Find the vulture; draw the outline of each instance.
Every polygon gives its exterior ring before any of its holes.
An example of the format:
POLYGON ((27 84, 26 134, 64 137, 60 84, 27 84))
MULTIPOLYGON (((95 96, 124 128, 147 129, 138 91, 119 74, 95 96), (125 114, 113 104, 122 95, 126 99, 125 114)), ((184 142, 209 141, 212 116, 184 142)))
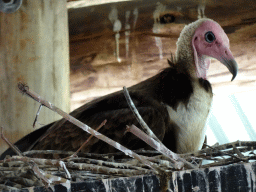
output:
MULTIPOLYGON (((129 93, 137 109, 144 120, 154 133, 163 143, 168 148, 174 152, 179 153, 186 153, 195 151, 201 149, 205 138, 205 125, 211 106, 213 96, 211 84, 207 79, 207 71, 209 68, 211 58, 215 58, 227 67, 232 75, 231 81, 236 77, 238 70, 237 64, 229 48, 229 40, 224 31, 218 23, 208 18, 202 18, 184 27, 177 41, 177 48, 174 59, 168 62, 169 66, 161 71, 156 75, 148 79, 128 88, 129 93)), ((98 131, 106 136, 126 147, 132 150, 143 148, 148 149, 152 148, 131 133, 126 131, 126 126, 133 124, 140 128, 140 126, 132 112, 125 98, 123 91, 119 91, 96 99, 84 105, 69 114, 91 127, 95 129, 105 120, 108 122, 98 131)), ((57 150, 76 151, 86 140, 90 135, 65 119, 61 119, 32 132, 14 144, 23 152, 29 149, 38 150, 57 150)), ((94 137, 90 141, 87 146, 82 149, 82 152, 99 153, 105 153, 116 152, 115 148, 94 137)), ((0 158, 14 154, 10 148, 0 158)))

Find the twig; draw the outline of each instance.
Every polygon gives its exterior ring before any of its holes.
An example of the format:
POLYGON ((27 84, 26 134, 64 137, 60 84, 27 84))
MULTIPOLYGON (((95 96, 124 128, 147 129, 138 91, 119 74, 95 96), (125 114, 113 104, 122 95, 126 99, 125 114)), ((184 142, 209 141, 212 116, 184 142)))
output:
POLYGON ((36 123, 41 109, 42 107, 42 105, 40 105, 38 111, 37 111, 35 119, 33 123, 33 128, 35 128, 36 123))
POLYGON ((52 165, 54 166, 63 168, 64 171, 66 175, 66 178, 71 179, 71 175, 67 169, 65 163, 62 161, 56 160, 40 159, 37 158, 33 160, 39 164, 52 165))
POLYGON ((208 146, 208 148, 205 148, 198 151, 184 154, 180 154, 180 156, 186 159, 190 157, 191 156, 200 157, 204 158, 209 155, 214 156, 218 156, 227 155, 235 158, 239 158, 235 156, 234 157, 233 146, 240 147, 242 148, 239 148, 240 152, 245 152, 249 150, 253 150, 253 146, 254 147, 256 148, 256 142, 254 141, 236 141, 234 142, 219 145, 208 146), (224 150, 226 151, 223 151, 224 150))
POLYGON ((151 137, 155 139, 156 141, 161 142, 151 130, 143 119, 139 113, 132 100, 126 87, 124 85, 123 89, 126 100, 131 110, 135 116, 137 120, 141 126, 144 131, 151 137))
MULTIPOLYGON (((113 168, 128 169, 134 169, 144 171, 148 171, 148 169, 143 168, 140 166, 136 166, 139 164, 133 165, 135 164, 134 160, 138 162, 136 159, 131 160, 133 161, 120 162, 122 163, 116 162, 111 162, 100 160, 86 158, 82 158, 78 157, 80 158, 74 158, 68 159, 68 161, 72 161, 76 163, 77 162, 81 163, 94 164, 98 165, 105 166, 113 168)), ((143 163, 142 165, 144 165, 143 163)))
MULTIPOLYGON (((218 151, 221 153, 225 155, 228 155, 234 158, 240 159, 241 158, 234 155, 223 151, 218 151)), ((207 147, 212 149, 213 151, 214 149, 214 148, 206 144, 207 147)), ((235 146, 234 145, 234 147, 235 147, 235 146)), ((216 150, 216 149, 215 148, 215 150, 216 150)))
MULTIPOLYGON (((21 160, 28 163, 36 176, 42 180, 47 186, 48 187, 50 187, 51 182, 52 184, 53 179, 50 179, 50 180, 45 177, 46 175, 43 171, 39 169, 36 163, 29 158, 24 156, 21 151, 6 138, 3 133, 3 127, 1 127, 1 137, 10 147, 11 148, 21 157, 17 157, 21 160)), ((60 181, 59 177, 57 180, 58 181, 60 181)), ((4 161, 6 161, 5 159, 4 161)))
POLYGON ((1 138, 7 143, 10 148, 20 156, 23 156, 22 152, 14 145, 4 136, 3 131, 3 127, 0 127, 1 131, 1 138))
MULTIPOLYGON (((49 158, 56 159, 57 156, 57 158, 61 158, 63 159, 67 157, 67 156, 71 156, 75 153, 71 151, 52 150, 29 150, 31 151, 26 151, 25 150, 24 155, 31 157, 38 157, 49 158)), ((110 161, 110 158, 108 158, 112 155, 107 154, 103 154, 85 153, 81 153, 82 152, 78 153, 78 155, 79 157, 94 158, 106 160, 110 161)), ((119 152, 122 153, 123 156, 123 152, 119 152)))
POLYGON ((125 169, 111 168, 98 165, 94 165, 85 163, 81 163, 67 162, 66 165, 69 169, 74 169, 85 170, 90 171, 94 173, 102 173, 112 175, 119 175, 132 176, 146 174, 152 173, 152 171, 148 170, 139 170, 125 169))
POLYGON ((63 168, 63 169, 65 173, 67 178, 70 179, 71 179, 71 176, 69 172, 66 167, 64 162, 60 160, 48 159, 30 158, 34 161, 34 162, 40 165, 51 165, 56 167, 60 167, 63 168))
POLYGON ((256 147, 256 141, 237 141, 229 143, 228 143, 221 145, 215 146, 214 149, 217 150, 224 150, 229 148, 233 148, 233 146, 238 146, 236 147, 243 146, 249 146, 256 147))
MULTIPOLYGON (((236 146, 237 145, 240 143, 235 142, 231 144, 233 144, 234 145, 230 145, 231 143, 222 145, 218 145, 214 147, 215 146, 210 146, 206 144, 205 144, 208 148, 203 149, 194 153, 182 154, 182 156, 188 156, 186 155, 191 156, 191 155, 196 156, 200 156, 200 154, 204 154, 205 153, 204 157, 205 156, 209 154, 212 156, 216 156, 227 155, 237 159, 242 160, 242 158, 238 156, 235 156, 233 152, 231 151, 220 151, 223 150, 233 147, 231 148, 234 150, 236 146)), ((241 151, 243 151, 242 149, 241 151)), ((238 152, 237 150, 236 152, 238 152)))
POLYGON ((23 156, 18 156, 12 157, 8 159, 2 160, 0 162, 8 162, 18 160, 18 161, 22 161, 28 164, 30 168, 37 177, 42 180, 43 183, 48 187, 50 187, 51 182, 52 184, 51 180, 47 179, 44 175, 44 172, 38 168, 37 164, 29 158, 22 155, 23 156))
MULTIPOLYGON (((43 171, 39 169, 37 165, 32 161, 28 162, 28 163, 32 169, 35 175, 42 180, 44 184, 48 187, 50 187, 50 186, 52 183, 52 181, 45 177, 45 175, 43 171)), ((19 159, 22 160, 27 161, 27 158, 22 158, 24 159, 19 159)))
POLYGON ((13 161, 21 161, 27 163, 33 171, 33 172, 38 178, 42 180, 45 185, 47 185, 47 187, 52 187, 49 185, 53 184, 66 183, 70 183, 70 181, 64 178, 58 177, 51 174, 49 174, 40 169, 39 168, 37 164, 46 165, 52 165, 57 167, 61 167, 66 171, 67 178, 69 178, 70 180, 71 176, 69 172, 68 172, 65 165, 63 167, 64 162, 56 160, 49 160, 45 159, 33 158, 16 156, 5 160, 0 161, 1 162, 5 162, 5 163, 13 161))
POLYGON ((174 153, 163 145, 163 144, 158 142, 149 136, 134 125, 130 126, 126 126, 129 128, 127 130, 135 135, 141 139, 155 149, 160 152, 164 155, 168 157, 174 164, 174 167, 177 169, 181 169, 184 162, 188 167, 193 169, 197 167, 188 162, 184 159, 179 157, 179 155, 175 153, 174 153), (176 161, 181 161, 182 163, 182 164, 178 162, 176 161))
MULTIPOLYGON (((80 158, 70 158, 67 163, 63 161, 63 164, 68 164, 67 167, 72 175, 72 181, 93 179, 98 178, 104 179, 105 178, 116 178, 122 176, 131 176, 141 174, 150 174, 154 171, 148 169, 148 166, 139 162, 138 160, 129 158, 125 159, 113 160, 117 157, 120 157, 121 152, 106 154, 101 154, 79 153, 80 158), (81 156, 87 157, 82 159, 81 156)), ((226 165, 235 163, 253 161, 255 162, 256 156, 251 147, 255 146, 255 142, 239 142, 241 141, 223 145, 224 149, 214 149, 220 146, 211 146, 211 148, 204 149, 196 153, 197 156, 194 158, 202 157, 202 159, 212 161, 200 166, 203 168, 226 165), (224 150, 227 153, 233 153, 235 156, 237 152, 233 149, 235 145, 245 158, 241 160, 233 157, 226 157, 226 154, 220 153, 224 150), (221 159, 222 156, 225 159, 221 159)), ((23 181, 22 177, 27 178, 28 174, 30 174, 31 167, 25 162, 33 161, 35 158, 30 158, 20 157, 15 156, 4 160, 0 160, 0 177, 4 180, 8 180, 18 188, 30 187, 28 185, 38 186, 42 186, 42 179, 38 180, 34 175, 28 175, 31 176, 31 180, 24 179, 23 181), (6 164, 9 166, 2 166, 6 164), (24 161, 20 160, 23 158, 24 161)), ((57 178, 64 182, 70 182, 64 179, 68 176, 62 169, 58 171, 59 161, 55 159, 41 159, 37 158, 35 160, 39 168, 43 170, 47 179, 49 180, 54 179, 52 175, 58 174, 53 183, 58 183, 57 178)), ((155 163, 160 167, 168 172, 173 170, 173 165, 167 156, 159 155, 159 151, 153 151, 137 150, 138 153, 142 153, 148 156, 154 155, 151 157, 143 157, 155 163)), ((25 155, 29 155, 46 154, 47 158, 52 157, 57 155, 62 156, 72 155, 74 152, 54 151, 31 151, 22 153, 25 155)), ((4 186, 6 190, 9 186, 2 185, 0 191, 4 186)), ((188 159, 192 159, 190 154, 188 159)), ((70 183, 63 183, 68 185, 70 183)))
POLYGON ((18 88, 26 95, 50 109, 54 111, 72 123, 101 140, 102 140, 110 145, 123 152, 127 155, 137 159, 156 171, 157 172, 159 171, 159 167, 158 167, 143 157, 137 154, 125 147, 121 145, 113 140, 98 132, 88 126, 75 118, 71 116, 55 106, 51 103, 41 98, 41 96, 34 92, 30 90, 29 89, 26 85, 22 83, 18 83, 18 88))
MULTIPOLYGON (((237 159, 231 158, 223 159, 219 159, 218 162, 211 163, 203 165, 200 167, 203 168, 218 166, 222 166, 226 165, 240 162, 244 162, 244 161, 246 162, 250 160, 255 160, 256 158, 256 156, 250 156, 252 157, 247 157, 244 159, 237 159)), ((209 160, 213 160, 211 159, 209 158, 209 160)))
MULTIPOLYGON (((90 141, 93 136, 94 135, 90 135, 89 137, 82 145, 74 154, 69 157, 66 158, 68 158, 77 156, 77 155, 81 150, 81 149, 85 147, 88 142, 90 141)), ((106 124, 107 120, 104 120, 99 126, 99 127, 94 130, 97 131, 101 128, 106 124)))
MULTIPOLYGON (((63 159, 69 156, 73 155, 74 152, 70 151, 52 150, 30 150, 32 151, 27 151, 23 152, 23 154, 30 157, 34 157, 47 158, 55 159, 58 158, 63 159)), ((90 153, 86 153, 80 152, 77 154, 79 157, 92 158, 104 160, 109 162, 111 161, 112 162, 116 161, 113 159, 119 159, 126 155, 122 152, 119 152, 103 154, 90 153)), ((149 150, 134 150, 135 153, 142 155, 151 156, 160 155, 161 153, 157 151, 149 150)), ((148 160, 149 157, 147 157, 148 160)))

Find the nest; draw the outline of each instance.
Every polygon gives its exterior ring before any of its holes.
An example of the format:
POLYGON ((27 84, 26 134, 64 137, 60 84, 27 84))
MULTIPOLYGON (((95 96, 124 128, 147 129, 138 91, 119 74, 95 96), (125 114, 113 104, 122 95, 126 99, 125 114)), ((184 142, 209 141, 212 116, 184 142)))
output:
MULTIPOLYGON (((46 150, 48 151, 29 151, 22 154, 26 157, 18 156, 8 157, 4 160, 0 161, 0 190, 10 190, 41 186, 50 187, 54 184, 70 184, 73 182, 80 182, 88 180, 110 179, 122 177, 127 177, 143 175, 151 175, 156 173, 146 165, 137 160, 138 159, 129 158, 121 152, 117 153, 107 154, 78 153, 76 157, 73 157, 74 152, 56 151, 46 150)), ((239 141, 222 145, 209 146, 193 154, 185 154, 181 155, 183 158, 192 163, 199 168, 203 168, 226 165, 244 162, 252 162, 256 160, 256 155, 254 152, 256 142, 246 142, 239 141)), ((139 150, 135 152, 151 161, 158 169, 164 171, 166 173, 171 173, 174 171, 179 171, 179 169, 175 168, 169 158, 167 158, 158 151, 153 151, 139 150)), ((182 170, 189 169, 182 166, 182 170)))

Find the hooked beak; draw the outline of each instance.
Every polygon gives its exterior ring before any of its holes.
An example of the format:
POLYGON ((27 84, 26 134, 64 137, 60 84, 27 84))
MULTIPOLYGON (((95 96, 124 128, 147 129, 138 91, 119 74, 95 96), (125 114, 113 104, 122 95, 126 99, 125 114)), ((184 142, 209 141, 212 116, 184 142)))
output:
POLYGON ((219 61, 225 65, 233 76, 232 77, 231 81, 233 81, 235 78, 238 72, 238 65, 234 58, 230 59, 228 59, 224 57, 222 57, 219 61))
POLYGON ((233 56, 232 53, 228 47, 229 46, 227 46, 220 44, 217 47, 216 45, 212 47, 213 51, 208 55, 218 60, 227 67, 230 72, 233 76, 231 80, 232 81, 234 80, 238 72, 238 65, 233 56))

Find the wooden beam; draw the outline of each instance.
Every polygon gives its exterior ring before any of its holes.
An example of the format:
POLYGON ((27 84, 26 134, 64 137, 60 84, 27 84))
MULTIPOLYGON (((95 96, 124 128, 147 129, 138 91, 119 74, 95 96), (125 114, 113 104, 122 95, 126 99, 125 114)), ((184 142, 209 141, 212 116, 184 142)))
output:
POLYGON ((218 22, 229 36, 231 50, 237 60, 239 67, 239 73, 234 82, 230 83, 231 76, 227 69, 218 62, 213 61, 208 74, 209 79, 213 84, 215 94, 223 93, 228 94, 254 89, 256 80, 255 78, 256 70, 246 70, 249 65, 251 69, 254 64, 256 59, 254 51, 256 40, 256 1, 243 0, 239 0, 235 2, 226 0, 221 1, 209 0, 201 1, 177 0, 171 1, 161 0, 157 1, 151 0, 142 0, 138 1, 126 1, 116 2, 86 6, 74 7, 69 9, 70 58, 71 58, 71 92, 76 94, 72 98, 73 103, 76 103, 77 92, 81 91, 80 98, 83 98, 81 103, 85 102, 86 96, 94 92, 96 96, 99 89, 110 90, 115 90, 124 86, 129 86, 153 75, 168 65, 166 59, 175 53, 176 46, 176 42, 182 29, 185 25, 202 17, 208 17, 218 22), (119 22, 121 26, 119 31, 114 31, 114 20, 119 22), (172 22, 164 23, 164 16, 170 16, 166 19, 172 22), (118 36, 119 44, 117 48, 117 36, 118 36), (116 63, 115 67, 109 64, 116 63), (247 81, 250 76, 250 82, 247 81))
MULTIPOLYGON (((66 6, 66 0, 39 1, 29 0, 23 0, 22 6, 17 12, 10 14, 0 13, 0 126, 5 127, 4 132, 7 138, 14 142, 25 135, 33 131, 32 125, 38 108, 38 104, 19 93, 17 89, 17 83, 20 81, 27 83, 33 89, 65 111, 69 112, 69 102, 70 98, 69 87, 69 55, 67 11, 66 6)), ((61 117, 52 113, 49 110, 43 109, 39 116, 37 128, 41 127, 41 124, 47 124, 61 117)), ((0 154, 7 146, 0 139, 0 154)))

